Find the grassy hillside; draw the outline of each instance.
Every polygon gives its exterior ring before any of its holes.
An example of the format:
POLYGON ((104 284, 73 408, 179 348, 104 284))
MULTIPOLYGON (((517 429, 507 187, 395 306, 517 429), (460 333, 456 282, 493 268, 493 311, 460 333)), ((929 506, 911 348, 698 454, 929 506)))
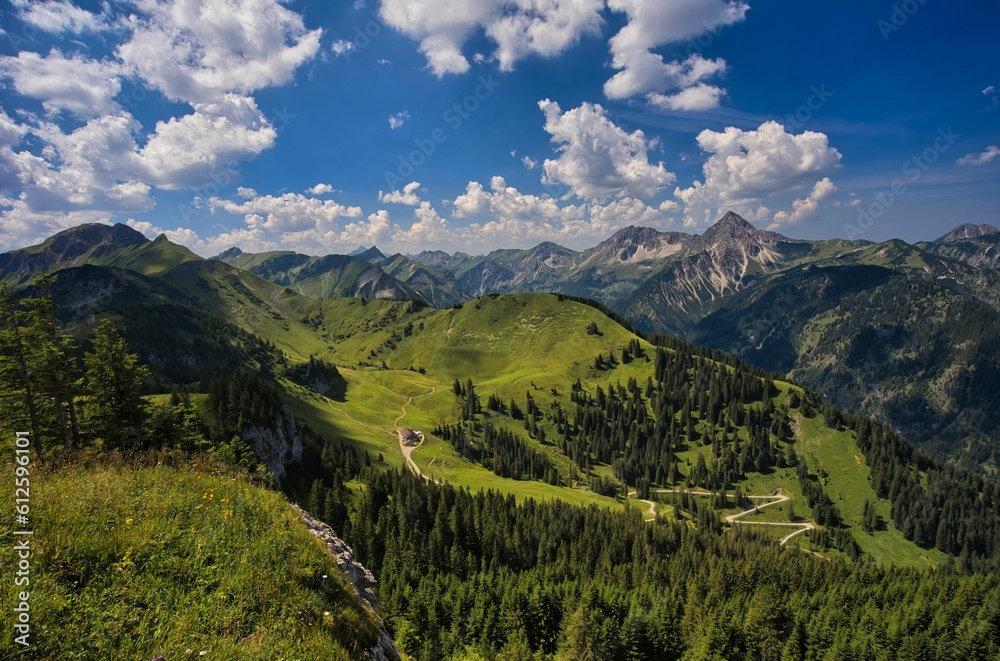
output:
MULTIPOLYGON (((57 658, 146 659, 163 655, 207 652, 208 658, 225 659, 322 658, 352 660, 375 643, 380 625, 350 590, 323 544, 309 533, 300 518, 281 495, 247 482, 244 478, 199 462, 189 466, 75 466, 55 472, 38 471, 32 477, 31 643, 23 658, 57 658)), ((15 590, 4 590, 0 627, 12 632, 15 590)), ((9 635, 4 640, 3 658, 21 658, 9 635)), ((7 462, 3 474, 12 474, 7 462)), ((8 526, 3 535, 10 542, 8 526)))
MULTIPOLYGON (((180 265, 156 277, 92 267, 64 271, 60 278, 64 300, 77 306, 69 325, 83 336, 102 315, 114 317, 142 357, 154 357, 153 372, 164 383, 198 384, 215 370, 247 366, 279 377, 294 415, 325 436, 346 441, 383 467, 404 465, 394 428, 407 427, 423 430, 426 441, 409 457, 423 474, 459 486, 494 489, 520 498, 557 499, 619 508, 627 487, 613 479, 626 474, 629 489, 642 474, 650 488, 689 488, 699 453, 709 465, 723 447, 735 453, 751 439, 748 428, 731 409, 718 426, 695 411, 690 431, 659 458, 631 458, 632 469, 615 464, 638 445, 622 445, 618 455, 599 455, 566 438, 562 420, 578 416, 574 390, 593 396, 599 387, 607 392, 633 382, 641 389, 654 375, 654 348, 592 307, 550 294, 488 295, 448 310, 431 309, 413 302, 349 299, 315 300, 218 261, 198 261, 180 265), (530 426, 499 410, 478 412, 471 424, 472 443, 481 445, 485 424, 514 434, 514 450, 537 454, 549 469, 550 480, 501 478, 493 460, 456 449, 455 441, 434 432, 462 421, 464 400, 452 389, 471 380, 483 404, 489 396, 526 408, 529 397, 538 410, 530 426), (337 366, 348 383, 346 397, 334 401, 292 383, 284 373, 313 355, 337 366), (637 358, 595 368, 597 357, 619 356, 633 342, 637 358), (704 439, 719 432, 725 439, 715 447, 704 439), (657 460, 665 474, 656 474, 657 460)), ((904 540, 888 519, 889 503, 870 490, 862 461, 845 490, 836 493, 847 535, 877 560, 920 566, 941 559, 904 540), (873 502, 886 524, 869 534, 854 525, 865 500, 873 502)), ((727 477, 725 490, 759 495, 777 490, 790 495, 798 516, 810 517, 810 507, 801 501, 799 480, 790 467, 765 464, 765 468, 741 468, 727 477)), ((823 435, 803 423, 794 435, 768 441, 777 456, 794 449, 806 462, 813 479, 820 479, 826 470, 816 456, 800 449, 823 435)), ((849 431, 830 432, 834 442, 847 449, 855 446, 849 431)), ((672 362, 693 360, 690 349, 666 351, 672 362)), ((694 404, 706 384, 682 386, 694 404)), ((680 409, 661 422, 668 426, 682 421, 680 409)), ((761 411, 766 401, 746 402, 745 411, 761 411)), ((732 363, 743 379, 762 380, 732 363)), ((696 362, 711 373, 713 361, 699 358, 696 362)), ((782 396, 773 403, 788 406, 782 396)))
POLYGON ((694 327, 691 335, 699 342, 723 348, 754 363, 790 376, 830 396, 838 406, 880 417, 935 454, 955 458, 961 466, 998 470, 998 390, 1000 363, 995 348, 1000 345, 1000 327, 995 310, 977 298, 956 293, 945 284, 915 281, 889 268, 854 264, 821 268, 809 267, 795 273, 793 287, 784 279, 773 280, 734 296, 727 308, 712 314, 694 327))
MULTIPOLYGON (((206 650, 211 658, 255 659, 304 658, 352 659, 375 643, 379 625, 345 583, 333 559, 282 496, 204 464, 180 467, 168 466, 71 467, 55 473, 37 472, 32 479, 32 524, 31 593, 32 645, 25 658, 77 658, 132 659, 206 650)), ((4 590, 2 627, 11 632, 15 590, 4 590)), ((20 658, 17 646, 5 636, 3 658, 20 658)))
MULTIPOLYGON (((389 466, 404 465, 393 428, 405 426, 423 430, 426 440, 411 456, 424 475, 459 486, 491 488, 523 498, 557 498, 577 503, 595 502, 621 508, 614 499, 587 490, 587 479, 554 442, 531 440, 517 422, 489 411, 480 418, 520 434, 524 442, 546 454, 562 475, 559 486, 536 480, 507 480, 455 452, 446 440, 432 433, 433 429, 460 419, 463 401, 452 392, 455 381, 472 380, 483 400, 492 393, 505 402, 514 399, 523 405, 528 392, 544 413, 539 423, 550 439, 559 435, 550 413, 556 408, 573 409, 569 394, 577 381, 586 392, 633 379, 642 384, 653 374, 652 345, 638 341, 647 356, 602 372, 592 367, 595 356, 620 351, 635 336, 591 307, 547 294, 486 296, 453 310, 433 310, 402 303, 351 300, 325 301, 318 331, 331 348, 324 356, 338 364, 349 383, 346 400, 340 403, 300 389, 290 389, 292 410, 319 432, 344 439, 375 457, 381 455, 389 466), (600 334, 588 334, 589 324, 596 324, 600 334)), ((823 484, 843 512, 845 523, 863 552, 882 562, 916 566, 935 565, 943 556, 935 551, 926 552, 907 540, 890 524, 888 501, 878 498, 868 483, 867 468, 848 429, 830 430, 818 417, 801 418, 790 444, 805 459, 812 474, 823 476, 823 484), (886 524, 868 535, 858 527, 864 501, 874 502, 886 524), (847 457, 851 464, 834 471, 839 457, 847 457)), ((794 472, 790 467, 748 472, 733 484, 747 494, 764 494, 777 490, 790 496, 799 517, 811 517, 794 472)), ((681 489, 700 452, 710 459, 712 450, 690 442, 677 455, 681 474, 679 483, 653 485, 681 489)), ((612 477, 612 466, 595 461, 592 475, 612 477)), ((666 512, 670 511, 669 498, 662 498, 666 512)), ((736 433, 746 443, 747 433, 743 430, 736 433)), ((778 382, 781 391, 793 387, 778 382)))

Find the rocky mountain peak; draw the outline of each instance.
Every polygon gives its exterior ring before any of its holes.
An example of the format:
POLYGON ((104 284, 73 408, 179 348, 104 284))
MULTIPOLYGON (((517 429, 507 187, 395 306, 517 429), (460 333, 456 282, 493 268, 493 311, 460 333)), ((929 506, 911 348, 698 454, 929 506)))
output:
POLYGON ((758 229, 735 212, 729 211, 718 221, 704 232, 702 236, 705 241, 709 243, 725 238, 761 241, 762 240, 770 241, 776 234, 758 229))
POLYGON ((60 255, 64 259, 78 256, 98 246, 102 246, 109 250, 113 250, 125 246, 146 243, 148 240, 144 235, 128 226, 120 223, 112 226, 98 223, 89 223, 65 230, 54 235, 41 245, 52 253, 60 255))
POLYGON ((385 255, 374 245, 372 247, 360 253, 352 254, 360 259, 370 262, 377 262, 385 259, 385 255))
POLYGON ((1000 233, 1000 229, 992 225, 986 224, 979 224, 965 223, 956 227, 948 233, 936 240, 937 243, 945 243, 980 237, 992 234, 1000 233))
POLYGON ((215 260, 224 261, 237 258, 245 253, 238 247, 234 246, 211 258, 215 260))
POLYGON ((736 213, 729 211, 717 223, 707 229, 696 243, 698 249, 716 253, 733 250, 746 254, 750 258, 762 263, 772 263, 778 258, 773 248, 776 244, 787 239, 779 234, 758 229, 736 213))
POLYGON ((440 250, 432 250, 434 251, 425 250, 414 256, 413 259, 431 268, 443 268, 449 261, 452 257, 448 253, 440 250))
POLYGON ((665 233, 649 227, 629 226, 618 231, 592 249, 585 251, 591 260, 597 260, 607 263, 637 262, 667 257, 680 250, 690 236, 674 232, 665 233))

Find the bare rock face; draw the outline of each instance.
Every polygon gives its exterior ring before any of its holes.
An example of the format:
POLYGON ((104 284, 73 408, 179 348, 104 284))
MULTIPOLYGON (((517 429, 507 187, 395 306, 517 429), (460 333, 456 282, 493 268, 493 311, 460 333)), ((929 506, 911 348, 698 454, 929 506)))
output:
POLYGON ((956 227, 948 233, 936 240, 935 243, 947 243, 987 236, 994 234, 1000 233, 1000 229, 992 225, 986 224, 978 224, 965 223, 956 227))
MULTIPOLYGON (((372 572, 354 560, 352 549, 338 537, 330 526, 316 519, 304 510, 294 505, 293 506, 302 516, 305 523, 310 532, 324 543, 329 551, 334 557, 338 567, 352 587, 360 600, 374 612, 381 623, 379 603, 373 589, 377 582, 372 572)), ((399 661, 400 656, 383 624, 381 629, 378 644, 367 651, 367 658, 373 661, 399 661)))
POLYGON ((242 431, 241 438, 251 444, 258 459, 265 464, 277 483, 285 477, 287 464, 300 462, 302 454, 302 444, 297 432, 295 421, 288 407, 284 405, 281 418, 276 423, 273 429, 265 427, 248 427, 242 431))

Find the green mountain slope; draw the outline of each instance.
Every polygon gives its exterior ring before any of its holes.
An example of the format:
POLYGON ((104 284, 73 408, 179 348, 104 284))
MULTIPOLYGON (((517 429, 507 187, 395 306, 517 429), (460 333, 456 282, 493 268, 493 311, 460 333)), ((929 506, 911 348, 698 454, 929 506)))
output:
MULTIPOLYGON (((573 432, 583 420, 578 405, 583 393, 612 392, 626 383, 646 384, 655 374, 655 349, 594 308, 550 295, 507 295, 480 298, 457 309, 437 310, 405 302, 352 299, 322 301, 306 298, 214 260, 186 264, 156 279, 134 273, 93 303, 86 316, 113 314, 141 354, 152 356, 154 374, 165 382, 191 383, 224 365, 243 364, 278 376, 311 354, 335 363, 348 383, 345 401, 335 401, 287 380, 282 381, 291 411, 323 435, 344 440, 373 456, 400 457, 400 447, 392 429, 405 426, 424 431, 425 442, 410 458, 418 470, 455 485, 496 489, 513 495, 621 507, 614 497, 627 490, 618 479, 664 501, 663 513, 684 509, 656 489, 704 488, 758 494, 781 490, 803 516, 810 512, 793 462, 780 466, 790 449, 806 446, 814 436, 791 433, 793 423, 806 430, 810 425, 790 414, 782 432, 767 441, 764 460, 739 453, 758 433, 743 416, 708 418, 711 405, 698 401, 696 380, 671 395, 677 424, 684 420, 681 402, 690 400, 693 426, 685 433, 668 425, 629 449, 573 432), (469 417, 463 413, 468 403, 454 392, 453 384, 471 380, 482 397, 482 410, 469 417), (467 448, 458 447, 450 429, 464 418, 473 425, 467 448), (482 435, 486 428, 514 435, 501 448, 482 435), (167 325, 172 315, 180 315, 169 331, 147 338, 147 325, 167 325), (715 472, 723 456, 743 464, 727 475, 715 472), (506 405, 513 400, 529 416, 518 420, 506 405), (488 409, 486 398, 503 403, 496 411, 488 409), (649 445, 662 434, 667 445, 649 445), (699 475, 699 454, 708 472, 699 475), (595 369, 599 355, 610 363, 595 369)), ((863 476, 854 476, 842 488, 846 503, 835 530, 845 526, 839 545, 852 538, 858 550, 881 561, 920 565, 941 560, 935 551, 921 550, 891 526, 865 534, 859 527, 864 501, 872 502, 887 522, 891 503, 879 497, 863 476)), ((56 293, 69 292, 86 276, 101 281, 122 277, 99 266, 62 271, 56 293)), ((718 379, 725 373, 681 346, 671 352, 671 364, 706 370, 704 378, 718 379)), ((762 411, 786 406, 790 385, 778 384, 774 400, 750 397, 743 406, 762 411)), ((830 470, 818 457, 802 452, 808 475, 830 470)), ((828 431, 834 441, 859 454, 850 431, 828 431)), ((740 369, 741 381, 762 383, 763 375, 740 369)), ((862 465, 851 462, 846 467, 861 472, 862 465)), ((654 406, 647 394, 643 406, 654 406)))
POLYGON ((140 233, 123 224, 111 226, 100 224, 88 224, 62 231, 38 245, 0 255, 0 279, 15 285, 22 285, 41 274, 69 267, 87 264, 120 267, 146 274, 160 274, 180 264, 202 259, 186 248, 170 242, 162 235, 152 242, 140 233))
MULTIPOLYGON (((888 522, 898 494, 879 493, 862 474, 865 456, 850 428, 817 430, 811 421, 822 406, 812 395, 726 357, 672 342, 664 353, 592 307, 549 294, 484 296, 455 309, 440 310, 405 301, 309 298, 217 260, 198 260, 152 275, 94 265, 60 271, 55 291, 70 329, 83 338, 102 316, 115 319, 133 348, 150 363, 156 381, 165 390, 173 384, 195 387, 218 370, 248 369, 278 380, 293 414, 327 437, 341 439, 391 464, 402 465, 395 427, 422 430, 425 443, 409 457, 416 469, 454 485, 494 489, 520 497, 554 498, 619 508, 618 498, 631 488, 640 496, 663 499, 662 513, 688 511, 666 490, 705 489, 715 493, 722 514, 731 515, 736 488, 744 494, 784 493, 801 516, 809 516, 831 535, 826 540, 850 555, 869 553, 878 560, 920 565, 942 557, 902 536, 902 519, 868 533, 861 529, 862 506, 867 501, 888 522), (834 517, 807 487, 817 476, 834 474, 819 454, 801 451, 823 437, 860 459, 840 466, 851 474, 840 488, 844 503, 834 517), (346 398, 331 400, 302 385, 291 373, 311 356, 334 363, 348 383, 346 398), (810 401, 810 412, 797 408, 792 399, 810 401)), ((845 292, 828 286, 829 300, 843 301, 845 292)), ((855 278, 867 286, 871 275, 855 278)))
POLYGON ((452 273, 427 267, 420 262, 399 254, 369 261, 379 266, 389 275, 406 284, 421 294, 425 300, 435 307, 443 308, 467 301, 469 297, 463 290, 452 273))
MULTIPOLYGON (((309 531, 300 516, 281 495, 253 484, 236 474, 219 473, 219 466, 89 468, 74 466, 54 472, 37 472, 32 478, 32 522, 30 587, 32 634, 25 658, 83 658, 124 659, 196 656, 249 659, 306 658, 355 659, 378 644, 381 624, 373 612, 363 605, 341 574, 335 559, 309 531)), ((9 633, 14 630, 17 590, 4 590, 1 624, 9 633)), ((20 658, 9 636, 3 643, 4 658, 20 658)))
MULTIPOLYGON (((720 352, 663 336, 637 334, 594 304, 544 293, 487 295, 444 310, 409 301, 308 297, 218 260, 195 260, 151 272, 91 264, 61 269, 51 289, 61 322, 86 352, 95 323, 110 317, 153 375, 145 384, 155 405, 134 445, 110 451, 105 438, 86 438, 71 452, 46 438, 51 467, 37 473, 37 618, 48 656, 136 657, 189 649, 228 658, 360 658, 379 635, 378 622, 331 573, 335 565, 282 497, 246 481, 263 462, 277 478, 275 486, 335 527, 378 575, 381 613, 401 650, 416 659, 539 658, 823 658, 849 651, 859 657, 938 655, 989 659, 1000 649, 996 570, 1000 561, 1000 482, 941 463, 912 447, 887 424, 844 413, 814 392, 720 352)), ((754 325, 755 341, 796 369, 797 352, 781 353, 790 338, 822 348, 869 322, 873 287, 894 302, 900 329, 866 334, 852 347, 836 347, 864 375, 872 351, 933 365, 933 356, 892 342, 922 319, 949 315, 971 335, 933 338, 937 345, 964 344, 971 357, 988 305, 945 284, 917 285, 891 267, 848 263, 797 266, 808 299, 791 301, 822 325, 781 327, 788 337, 770 344, 769 329, 754 325)), ((726 295, 755 307, 783 272, 759 271, 754 285, 726 295)), ((13 301, 6 313, 0 366, 12 366, 11 322, 30 323, 13 301)), ((955 395, 956 384, 933 382, 921 395, 955 395)), ((3 396, 12 402, 11 369, 6 369, 3 396)), ((968 373, 968 392, 984 392, 968 373)))
MULTIPOLYGON (((641 330, 675 335, 737 354, 754 364, 789 376, 848 408, 881 417, 937 456, 956 459, 964 466, 996 470, 997 436, 992 392, 996 390, 993 367, 1000 352, 993 340, 1000 301, 1000 273, 995 268, 997 233, 991 226, 962 226, 936 241, 912 246, 900 241, 801 241, 761 230, 731 212, 699 236, 628 227, 593 249, 579 253, 546 243, 529 250, 499 250, 473 261, 462 260, 454 271, 467 292, 555 291, 602 301, 641 330), (853 307, 862 291, 869 304, 866 323, 873 328, 907 327, 906 333, 897 337, 915 355, 869 350, 863 361, 844 352, 868 340, 853 323, 829 323, 838 306, 853 307), (809 269, 845 269, 837 282, 851 281, 850 287, 819 285, 809 269), (783 329, 828 329, 819 346, 783 329), (965 329, 952 328, 960 308, 980 320, 965 329), (902 297, 916 315, 904 315, 893 297, 902 297), (966 375, 971 373, 980 391, 967 391, 966 375), (957 339, 951 346, 934 344, 945 337, 957 339), (893 286, 886 290, 882 276, 891 274, 893 286)), ((446 254, 425 257, 448 269, 446 254)))

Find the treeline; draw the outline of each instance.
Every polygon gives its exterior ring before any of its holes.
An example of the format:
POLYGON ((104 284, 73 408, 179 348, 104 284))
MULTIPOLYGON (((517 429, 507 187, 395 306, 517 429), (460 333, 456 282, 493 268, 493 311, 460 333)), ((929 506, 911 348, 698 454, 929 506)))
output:
POLYGON ((310 355, 307 362, 287 367, 285 374, 293 381, 334 399, 343 401, 347 391, 347 381, 340 373, 336 366, 310 355))
POLYGON ((417 659, 598 659, 602 660, 900 658, 994 659, 1000 652, 1000 579, 996 575, 967 577, 949 573, 885 568, 817 558, 797 550, 783 549, 743 526, 725 534, 680 523, 644 523, 636 509, 626 514, 556 502, 524 502, 490 491, 475 493, 432 484, 404 472, 366 473, 363 496, 351 518, 349 540, 362 562, 379 576, 378 597, 399 648, 417 659))
MULTIPOLYGON (((543 412, 528 392, 525 401, 525 427, 534 437, 545 440, 545 424, 554 426, 553 442, 588 476, 594 463, 612 465, 614 476, 643 493, 652 485, 667 486, 685 480, 675 454, 694 446, 711 446, 711 464, 688 471, 687 484, 713 490, 730 489, 738 477, 752 471, 761 472, 773 466, 795 465, 797 460, 791 447, 792 433, 787 410, 774 407, 775 388, 770 378, 757 376, 692 354, 657 347, 652 358, 653 373, 642 387, 633 376, 624 385, 620 382, 595 387, 593 394, 584 390, 579 380, 572 387, 569 400, 576 407, 568 410, 554 402, 549 409, 543 412)), ((649 359, 635 338, 618 355, 613 364, 626 364, 634 360, 649 359)), ((505 412, 500 400, 491 396, 490 409, 505 412)), ((610 369, 610 361, 600 356, 594 362, 610 369)), ((519 414, 521 409, 513 401, 506 409, 519 414)))
MULTIPOLYGON (((485 408, 490 415, 506 415, 521 422, 532 438, 551 442, 576 465, 597 493, 616 495, 623 492, 622 483, 647 499, 655 487, 683 486, 704 488, 720 498, 749 473, 784 467, 796 467, 802 492, 814 521, 825 529, 810 534, 818 545, 838 548, 854 560, 863 556, 851 528, 845 527, 843 515, 795 451, 789 407, 808 419, 820 414, 826 426, 837 429, 851 428, 871 470, 871 482, 878 496, 892 502, 892 523, 910 541, 954 556, 962 570, 987 570, 1000 566, 1000 485, 932 460, 880 423, 849 417, 810 391, 790 390, 786 404, 776 405, 777 390, 771 378, 762 372, 729 367, 702 356, 657 347, 648 357, 637 340, 614 352, 616 364, 649 359, 653 373, 642 386, 633 377, 585 391, 579 381, 573 385, 569 398, 573 407, 565 408, 555 392, 551 404, 542 408, 529 390, 522 407, 512 399, 508 404, 491 394, 485 408), (620 485, 592 475, 593 464, 609 464, 620 485), (704 446, 693 465, 681 466, 677 453, 704 446)), ((456 450, 495 469, 497 464, 486 461, 474 439, 483 409, 471 381, 455 382, 455 394, 463 399, 462 424, 440 429, 456 450)), ((860 528, 869 533, 880 524, 870 505, 860 528)), ((536 479, 550 479, 536 470, 526 473, 536 479)), ((506 464, 499 474, 510 476, 516 473, 506 464)))
MULTIPOLYGON (((132 351, 114 323, 107 319, 96 325, 82 347, 61 328, 52 292, 56 280, 45 276, 17 299, 0 286, 0 401, 7 412, 0 424, 11 430, 30 431, 39 460, 67 456, 80 449, 135 452, 153 448, 177 448, 187 452, 214 451, 224 462, 255 470, 258 462, 253 450, 239 437, 242 431, 251 425, 272 428, 281 421, 284 408, 271 374, 219 369, 207 385, 207 404, 199 409, 183 386, 172 385, 170 400, 154 405, 146 398, 152 379, 150 368, 132 351)), ((229 339, 260 351, 271 356, 278 350, 246 333, 229 339)), ((317 362, 313 369, 326 369, 317 362)))
POLYGON ((79 348, 58 322, 51 294, 52 278, 42 278, 36 285, 37 295, 13 299, 5 285, 0 285, 0 401, 6 410, 2 424, 12 431, 30 431, 35 449, 43 460, 47 455, 75 450, 99 440, 106 449, 135 446, 145 435, 144 424, 148 415, 148 404, 142 396, 143 385, 150 372, 133 354, 127 352, 125 342, 107 319, 94 328, 81 362, 78 356, 79 348))
MULTIPOLYGON (((674 336, 642 331, 636 328, 622 316, 607 306, 592 299, 560 293, 555 293, 559 301, 568 300, 592 307, 608 317, 631 333, 655 346, 713 361, 739 369, 762 378, 774 375, 720 350, 701 345, 695 345, 674 336)), ((588 325, 588 334, 598 334, 595 323, 592 333, 588 325)))
POLYGON ((856 434, 858 446, 871 470, 871 482, 877 496, 891 500, 893 525, 908 539, 925 548, 935 548, 958 558, 959 567, 966 570, 983 571, 1000 569, 1000 483, 935 460, 916 449, 885 424, 862 417, 854 417, 847 421, 856 434))
POLYGON ((433 429, 434 435, 446 440, 458 454, 472 461, 479 462, 487 469, 502 477, 518 480, 526 479, 543 481, 555 485, 560 483, 560 474, 545 453, 528 445, 517 433, 495 426, 490 420, 481 423, 469 421, 451 425, 439 425, 433 429))

